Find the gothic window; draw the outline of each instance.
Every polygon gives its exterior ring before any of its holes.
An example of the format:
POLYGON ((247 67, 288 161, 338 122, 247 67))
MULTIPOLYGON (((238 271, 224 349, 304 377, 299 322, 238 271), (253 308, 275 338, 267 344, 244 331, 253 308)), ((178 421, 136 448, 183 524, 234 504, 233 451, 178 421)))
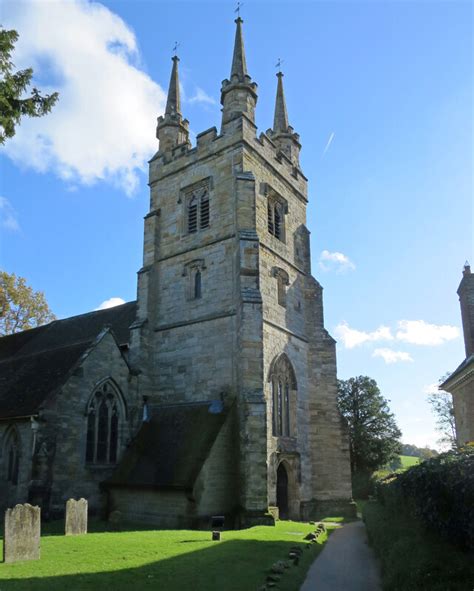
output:
POLYGON ((281 241, 285 243, 285 215, 287 212, 286 202, 282 198, 277 195, 272 193, 268 198, 267 205, 267 225, 269 233, 281 241))
POLYGON ((272 276, 276 278, 277 282, 277 300, 279 305, 286 307, 287 288, 289 284, 289 276, 287 272, 283 269, 276 267, 272 268, 272 276))
POLYGON ((203 259, 197 259, 192 261, 191 261, 185 265, 182 273, 183 277, 187 277, 187 286, 186 288, 187 292, 186 299, 191 300, 202 299, 203 272, 206 268, 203 259))
POLYGON ((294 371, 290 361, 286 355, 282 354, 272 362, 269 378, 271 386, 272 432, 273 435, 287 437, 294 436, 294 423, 296 395, 296 383, 294 371))
POLYGON ((6 443, 4 449, 4 456, 6 460, 6 480, 13 485, 17 485, 18 483, 20 459, 20 441, 17 430, 13 427, 7 435, 6 443))
POLYGON ((201 186, 191 191, 187 195, 187 233, 190 234, 198 232, 198 231, 209 227, 210 221, 210 213, 209 192, 207 184, 205 186, 201 186))
POLYGON ((124 415, 124 406, 120 395, 117 389, 110 381, 105 381, 94 391, 87 408, 86 462, 98 464, 111 464, 116 463, 118 454, 119 443, 119 430, 121 421, 124 415))

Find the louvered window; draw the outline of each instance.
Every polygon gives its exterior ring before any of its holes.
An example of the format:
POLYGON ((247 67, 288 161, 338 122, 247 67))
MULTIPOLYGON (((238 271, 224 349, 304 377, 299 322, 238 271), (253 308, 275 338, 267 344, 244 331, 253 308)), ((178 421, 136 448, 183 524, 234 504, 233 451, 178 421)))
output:
POLYGON ((278 240, 284 241, 284 210, 282 204, 271 199, 269 199, 267 206, 268 230, 271 235, 275 236, 278 240))
POLYGON ((209 193, 206 187, 202 187, 192 192, 187 207, 187 229, 188 233, 195 233, 210 226, 210 208, 209 193))

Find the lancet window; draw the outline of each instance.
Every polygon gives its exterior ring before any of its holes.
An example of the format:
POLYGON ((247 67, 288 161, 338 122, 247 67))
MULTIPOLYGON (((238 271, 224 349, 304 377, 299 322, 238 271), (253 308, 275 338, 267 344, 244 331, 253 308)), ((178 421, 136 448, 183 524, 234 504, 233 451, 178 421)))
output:
POLYGON ((17 430, 13 427, 8 433, 4 449, 4 456, 6 460, 6 481, 14 485, 18 484, 20 460, 20 452, 21 450, 20 441, 17 430))

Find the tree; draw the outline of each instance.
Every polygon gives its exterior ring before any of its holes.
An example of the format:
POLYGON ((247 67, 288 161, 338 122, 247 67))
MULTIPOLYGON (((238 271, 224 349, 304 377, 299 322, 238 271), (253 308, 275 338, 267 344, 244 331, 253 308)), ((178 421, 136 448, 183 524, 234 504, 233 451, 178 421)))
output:
POLYGON ((43 292, 35 291, 26 284, 26 280, 13 274, 9 274, 0 270, 0 337, 36 327, 49 322, 55 319, 54 315, 51 311, 45 299, 43 292))
POLYGON ((352 474, 369 474, 394 460, 400 452, 400 444, 399 440, 401 433, 388 406, 388 401, 382 396, 375 380, 365 376, 338 381, 338 405, 341 413, 348 423, 350 444, 350 453, 352 474))
MULTIPOLYGON (((450 449, 455 449, 457 445, 456 438, 456 432, 454 410, 452 396, 451 394, 440 389, 438 392, 431 393, 427 398, 428 403, 431 405, 431 409, 436 418, 437 431, 442 435, 438 441, 441 445, 447 445, 450 449)), ((441 383, 450 375, 447 374, 441 378, 440 383, 441 383)))
POLYGON ((14 30, 6 30, 0 27, 0 144, 4 144, 6 139, 15 136, 15 126, 19 124, 22 116, 39 117, 48 113, 56 102, 59 94, 55 92, 49 95, 41 96, 40 92, 33 86, 30 97, 22 98, 31 82, 33 71, 30 67, 13 73, 14 65, 11 61, 11 55, 19 34, 14 30))

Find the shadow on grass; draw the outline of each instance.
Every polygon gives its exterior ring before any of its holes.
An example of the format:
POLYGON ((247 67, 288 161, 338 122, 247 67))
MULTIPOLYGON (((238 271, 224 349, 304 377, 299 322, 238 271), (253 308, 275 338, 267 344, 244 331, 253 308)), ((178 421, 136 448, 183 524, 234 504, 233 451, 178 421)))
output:
MULTIPOLYGON (((7 580, 0 580, 0 590, 5 591, 15 590, 54 591, 90 591, 99 589, 103 591, 121 591, 149 589, 168 591, 182 591, 188 589, 195 591, 253 591, 264 584, 269 567, 277 560, 286 559, 290 546, 306 544, 277 541, 237 540, 230 540, 216 543, 206 548, 192 551, 146 564, 138 567, 92 573, 81 573, 66 575, 20 578, 13 576, 7 580)), ((282 580, 279 584, 279 589, 297 590, 304 579, 307 568, 314 558, 316 552, 312 549, 304 552, 299 566, 292 566, 286 570, 282 580)), ((52 561, 53 557, 45 557, 45 560, 52 561)), ((117 565, 122 557, 117 555, 117 565)))

